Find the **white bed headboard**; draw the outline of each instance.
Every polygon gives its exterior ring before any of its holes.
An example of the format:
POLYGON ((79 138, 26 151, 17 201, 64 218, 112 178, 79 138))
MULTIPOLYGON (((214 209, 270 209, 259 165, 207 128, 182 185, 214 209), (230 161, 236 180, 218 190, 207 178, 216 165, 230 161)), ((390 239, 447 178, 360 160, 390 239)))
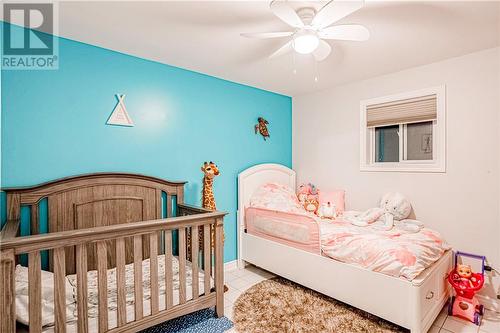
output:
POLYGON ((295 190, 296 188, 296 172, 285 166, 278 164, 259 164, 242 171, 238 176, 238 205, 237 218, 238 224, 237 228, 238 236, 238 266, 242 265, 241 258, 241 236, 244 231, 245 219, 245 207, 249 206, 250 199, 254 192, 262 185, 266 183, 274 182, 289 186, 290 187, 295 190))

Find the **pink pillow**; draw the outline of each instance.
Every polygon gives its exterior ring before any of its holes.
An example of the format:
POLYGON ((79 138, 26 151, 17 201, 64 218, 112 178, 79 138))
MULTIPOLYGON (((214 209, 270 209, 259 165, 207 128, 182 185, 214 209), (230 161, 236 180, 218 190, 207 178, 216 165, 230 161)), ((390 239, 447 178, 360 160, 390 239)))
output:
POLYGON ((345 210, 345 190, 327 191, 321 190, 319 194, 319 201, 320 205, 324 203, 328 203, 329 202, 334 204, 335 205, 337 214, 342 214, 345 210))

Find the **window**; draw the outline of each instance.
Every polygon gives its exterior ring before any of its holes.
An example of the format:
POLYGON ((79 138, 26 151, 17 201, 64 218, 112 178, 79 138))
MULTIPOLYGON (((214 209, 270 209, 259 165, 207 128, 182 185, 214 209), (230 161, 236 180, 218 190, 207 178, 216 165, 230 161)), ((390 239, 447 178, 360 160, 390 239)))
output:
POLYGON ((360 124, 361 140, 361 161, 360 165, 362 171, 396 171, 419 172, 445 172, 445 87, 436 87, 413 92, 373 99, 361 102, 361 120, 360 124))
POLYGON ((375 128, 375 162, 399 162, 399 138, 400 126, 396 125, 391 126, 383 126, 375 128))

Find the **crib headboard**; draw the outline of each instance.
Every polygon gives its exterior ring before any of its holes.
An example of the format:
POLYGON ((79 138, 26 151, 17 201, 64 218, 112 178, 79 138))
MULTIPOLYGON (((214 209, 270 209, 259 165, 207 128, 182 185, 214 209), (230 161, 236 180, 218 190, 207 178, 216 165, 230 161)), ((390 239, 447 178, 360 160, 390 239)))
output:
MULTIPOLYGON (((47 224, 48 232, 55 232, 157 219, 162 218, 162 212, 164 208, 168 217, 172 216, 172 198, 176 197, 178 203, 183 203, 184 187, 185 182, 174 182, 152 177, 137 174, 119 173, 95 173, 65 178, 30 187, 1 189, 7 193, 7 216, 9 220, 20 219, 21 211, 21 206, 30 206, 30 235, 37 235, 40 231, 40 202, 47 197, 47 224), (166 204, 161 200, 164 192, 167 197, 166 204)), ((66 266, 68 275, 75 272, 74 249, 68 248, 66 252, 66 266)), ((90 249, 88 261, 89 269, 95 269, 95 250, 90 249)), ((114 262, 114 246, 109 246, 108 257, 108 265, 113 268, 114 262)), ((127 255, 127 262, 132 260, 132 246, 125 246, 131 250, 127 255)), ((145 257, 147 257, 149 243, 143 242, 145 257)), ((49 256, 50 269, 52 269, 52 263, 49 256)))
POLYGON ((259 164, 245 170, 238 175, 238 255, 238 259, 240 259, 241 247, 241 235, 244 231, 245 223, 245 209, 249 204, 252 195, 260 186, 266 183, 274 182, 286 185, 294 189, 296 188, 296 172, 285 166, 278 164, 259 164))

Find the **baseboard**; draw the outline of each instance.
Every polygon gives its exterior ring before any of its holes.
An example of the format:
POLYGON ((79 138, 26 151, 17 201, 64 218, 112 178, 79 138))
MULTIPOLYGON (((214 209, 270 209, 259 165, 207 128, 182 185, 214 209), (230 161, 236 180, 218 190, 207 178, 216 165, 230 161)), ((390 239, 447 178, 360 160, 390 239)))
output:
MULTIPOLYGON (((229 272, 238 269, 238 261, 236 260, 235 260, 228 262, 224 263, 224 272, 229 272)), ((215 271, 215 267, 213 265, 212 267, 212 271, 215 271)))
POLYGON ((224 271, 226 272, 238 269, 237 260, 235 260, 228 262, 224 263, 224 271))

